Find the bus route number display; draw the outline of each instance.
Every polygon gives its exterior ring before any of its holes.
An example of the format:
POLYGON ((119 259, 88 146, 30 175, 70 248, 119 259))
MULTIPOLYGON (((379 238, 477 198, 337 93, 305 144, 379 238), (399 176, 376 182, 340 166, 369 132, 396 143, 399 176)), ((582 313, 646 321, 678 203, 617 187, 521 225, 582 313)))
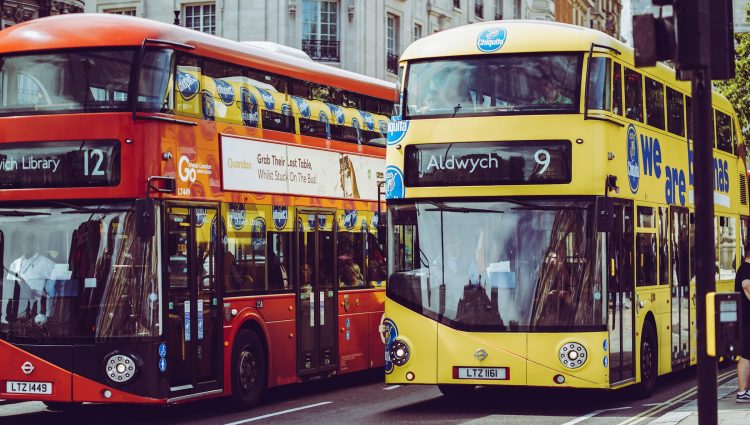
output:
POLYGON ((485 142, 450 143, 410 145, 406 147, 405 162, 405 182, 407 186, 416 187, 541 184, 562 184, 571 182, 571 142, 564 140, 551 141, 485 142))
POLYGON ((120 180, 120 146, 118 140, 92 140, 90 141, 70 141, 11 143, 0 145, 0 189, 83 187, 112 186, 118 185, 120 180))

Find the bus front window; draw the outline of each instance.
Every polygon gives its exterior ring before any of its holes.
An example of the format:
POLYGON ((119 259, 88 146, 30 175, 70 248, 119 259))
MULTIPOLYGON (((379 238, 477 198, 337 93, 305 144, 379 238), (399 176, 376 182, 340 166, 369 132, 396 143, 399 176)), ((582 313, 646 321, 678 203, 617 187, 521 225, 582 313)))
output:
POLYGON ((391 206, 390 213, 393 240, 389 241, 390 254, 394 260, 391 266, 388 290, 390 297, 416 311, 459 329, 483 331, 510 331, 599 330, 604 326, 603 303, 599 257, 601 238, 593 232, 593 203, 589 201, 509 201, 505 202, 418 202, 414 204, 391 206))
POLYGON ((152 241, 143 241, 135 234, 135 211, 129 203, 105 206, 17 208, 0 208, 0 231, 3 235, 3 271, 0 301, 0 337, 16 342, 31 341, 47 343, 88 342, 118 337, 123 338, 151 337, 160 335, 160 295, 158 283, 158 253, 152 241))
POLYGON ((420 61, 408 64, 405 104, 407 118, 477 116, 516 113, 574 113, 578 111, 578 103, 582 55, 574 53, 503 55, 420 61))
POLYGON ((0 116, 61 113, 125 111, 127 107, 132 64, 134 57, 134 49, 111 49, 101 50, 65 51, 0 57, 0 116))

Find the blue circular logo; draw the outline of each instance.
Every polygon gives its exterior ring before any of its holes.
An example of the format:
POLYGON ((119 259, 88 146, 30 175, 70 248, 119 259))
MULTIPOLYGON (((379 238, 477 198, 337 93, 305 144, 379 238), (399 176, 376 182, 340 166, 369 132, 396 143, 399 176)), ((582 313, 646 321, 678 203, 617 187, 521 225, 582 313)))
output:
POLYGON ((207 90, 203 90, 201 94, 202 100, 202 106, 203 118, 206 120, 214 120, 214 116, 215 112, 213 95, 207 90))
POLYGON ((254 94, 248 89, 243 87, 241 90, 241 113, 244 126, 257 127, 258 121, 258 115, 257 100, 254 94))
POLYGON ((603 350, 606 352, 608 349, 608 343, 607 339, 604 339, 603 342, 603 350))
POLYGON ((372 216, 371 221, 371 223, 372 227, 376 229, 379 223, 379 217, 377 213, 376 213, 372 216))
POLYGON ((404 179, 403 172, 397 167, 392 165, 386 166, 385 175, 385 195, 386 199, 397 199, 405 197, 404 179))
POLYGON ((507 32, 505 28, 493 28, 482 31, 477 38, 477 47, 481 52, 488 53, 498 51, 505 44, 507 37, 507 32))
POLYGON ((343 125, 345 121, 345 117, 343 109, 339 106, 328 103, 327 104, 327 105, 333 116, 337 125, 343 125))
POLYGON ((166 343, 161 343, 159 346, 158 352, 160 357, 162 358, 166 357, 167 349, 166 343))
POLYGON ((246 212, 242 204, 230 204, 229 209, 229 216, 232 228, 238 231, 245 227, 246 219, 246 212))
POLYGON ((273 206, 272 215, 275 227, 280 230, 286 226, 288 218, 288 208, 285 206, 273 206))
POLYGON ((385 373, 388 374, 392 373, 394 369, 394 365, 391 361, 390 356, 390 347, 395 341, 398 337, 398 330, 396 325, 394 321, 389 318, 383 321, 382 333, 381 337, 382 337, 385 343, 385 373))
POLYGON ((640 175, 640 171, 636 128, 630 123, 627 133, 627 171, 629 184, 631 192, 634 194, 638 192, 640 175))
POLYGON ((350 229, 354 228, 355 225, 357 220, 357 210, 345 210, 343 218, 343 224, 346 229, 350 229))
POLYGON ((161 357, 159 361, 159 369, 162 373, 166 372, 167 366, 167 362, 165 358, 163 357, 161 357))
POLYGON ((204 208, 196 208, 195 210, 196 222, 196 227, 201 227, 205 222, 205 221, 207 214, 207 210, 204 208))
POLYGON ((358 111, 361 116, 365 125, 365 128, 369 131, 374 131, 374 120, 372 114, 366 111, 358 111))
POLYGON ((404 138, 408 130, 409 126, 409 121, 392 121, 388 122, 387 127, 387 145, 394 145, 400 143, 404 138))
POLYGON ((199 81, 197 77, 193 75, 188 73, 182 72, 178 70, 176 73, 177 87, 178 91, 185 100, 189 100, 198 94, 200 86, 199 81))
POLYGON ((218 94, 222 102, 230 107, 234 103, 234 99, 235 95, 234 89, 231 84, 219 79, 214 79, 218 94))
POLYGON ((326 215, 322 215, 318 216, 318 225, 320 229, 325 229, 327 223, 327 219, 326 215))
POLYGON ((284 103, 281 108, 281 111, 284 116, 292 116, 293 114, 290 104, 284 103))
POLYGON ((300 112, 300 115, 304 118, 310 118, 311 114, 310 106, 309 106, 308 102, 304 99, 296 96, 292 96, 292 98, 300 112))
POLYGON ((274 110, 275 104, 275 100, 272 94, 266 90, 259 88, 257 88, 258 92, 259 92, 264 103, 266 109, 269 110, 274 110))
POLYGON ((316 221, 315 219, 316 215, 314 214, 308 214, 307 218, 308 220, 308 226, 310 230, 314 230, 316 227, 316 221))

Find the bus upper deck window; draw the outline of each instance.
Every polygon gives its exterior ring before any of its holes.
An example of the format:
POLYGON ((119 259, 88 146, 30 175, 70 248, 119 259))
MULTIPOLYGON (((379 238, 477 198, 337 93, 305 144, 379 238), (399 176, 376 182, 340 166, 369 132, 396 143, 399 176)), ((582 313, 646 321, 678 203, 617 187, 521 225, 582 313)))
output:
POLYGON ((589 109, 606 110, 611 110, 610 87, 610 79, 611 59, 596 57, 591 59, 590 64, 587 97, 587 105, 589 109))
POLYGON ((625 68, 624 74, 625 80, 625 106, 626 118, 641 122, 643 122, 643 103, 642 80, 641 73, 625 68))

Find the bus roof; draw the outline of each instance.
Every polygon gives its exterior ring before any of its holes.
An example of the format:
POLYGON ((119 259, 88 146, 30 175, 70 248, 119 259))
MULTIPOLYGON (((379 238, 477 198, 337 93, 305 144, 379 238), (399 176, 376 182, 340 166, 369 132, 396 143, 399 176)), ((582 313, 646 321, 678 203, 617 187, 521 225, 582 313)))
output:
MULTIPOLYGON (((609 47, 620 53, 615 56, 634 69, 634 49, 620 41, 598 30, 557 22, 530 20, 503 20, 478 23, 456 27, 427 36, 412 43, 401 56, 400 61, 407 61, 431 58, 484 55, 477 47, 478 37, 483 31, 503 27, 506 31, 505 43, 496 52, 506 54, 544 52, 588 52, 593 44, 609 47)), ((654 67, 640 68, 639 72, 658 78, 687 93, 691 92, 690 83, 686 81, 675 81, 675 70, 660 62, 654 67)), ((731 106, 724 96, 714 91, 713 96, 714 106, 731 111, 731 106)), ((603 51, 600 47, 597 52, 603 51)))
POLYGON ((26 52, 81 48, 141 46, 145 39, 158 39, 191 45, 196 48, 190 52, 206 57, 238 64, 281 75, 324 84, 367 95, 390 100, 395 97, 395 84, 297 57, 244 43, 237 42, 179 26, 146 19, 114 14, 65 14, 33 20, 11 27, 0 32, 0 55, 26 52))

